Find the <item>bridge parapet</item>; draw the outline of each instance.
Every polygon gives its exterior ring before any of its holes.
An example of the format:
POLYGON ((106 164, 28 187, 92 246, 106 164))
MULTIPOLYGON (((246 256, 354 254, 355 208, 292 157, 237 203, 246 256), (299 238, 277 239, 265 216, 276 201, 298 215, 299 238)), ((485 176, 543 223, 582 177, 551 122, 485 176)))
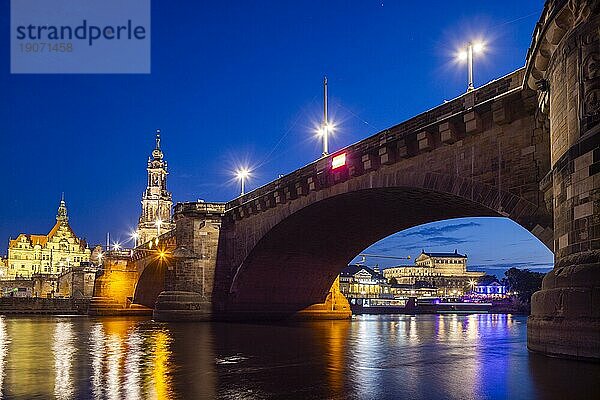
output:
POLYGON ((523 89, 525 68, 522 68, 506 76, 493 81, 471 92, 465 94, 361 141, 333 153, 255 190, 226 203, 225 212, 230 219, 237 220, 253 215, 321 189, 376 170, 382 166, 392 164, 433 150, 438 147, 454 143, 466 137, 483 131, 482 113, 491 113, 493 122, 499 125, 510 123, 518 112, 522 112, 524 108, 531 112, 536 106, 535 92, 523 89), (344 158, 344 168, 333 168, 333 159, 339 156, 344 158))
POLYGON ((174 211, 176 218, 178 214, 187 215, 213 215, 211 214, 219 215, 225 213, 225 203, 209 202, 182 202, 176 204, 174 211))

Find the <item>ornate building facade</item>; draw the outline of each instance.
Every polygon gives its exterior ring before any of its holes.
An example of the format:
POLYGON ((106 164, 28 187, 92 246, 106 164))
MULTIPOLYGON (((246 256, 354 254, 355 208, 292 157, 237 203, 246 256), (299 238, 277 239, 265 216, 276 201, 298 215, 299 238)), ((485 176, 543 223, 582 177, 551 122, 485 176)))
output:
POLYGON ((388 268, 383 271, 384 276, 389 280, 393 279, 399 284, 406 284, 413 285, 418 282, 426 282, 438 288, 443 289, 442 295, 455 294, 459 295, 464 293, 464 289, 469 285, 469 281, 476 280, 485 274, 482 272, 467 271, 467 256, 459 254, 456 249, 454 253, 427 253, 423 251, 415 260, 415 266, 401 266, 388 268))
POLYGON ((160 134, 160 129, 156 131, 156 146, 148 160, 147 165, 147 187, 142 196, 142 211, 139 220, 137 232, 138 236, 138 245, 146 243, 160 235, 175 228, 175 225, 172 220, 172 195, 167 189, 167 184, 168 166, 160 146, 161 139, 160 134))
POLYGON ((380 274, 377 266, 373 269, 363 265, 349 265, 339 274, 339 284, 341 293, 345 295, 348 299, 357 298, 393 298, 390 289, 390 285, 385 277, 380 274))
POLYGON ((21 234, 15 239, 9 241, 6 273, 3 279, 30 278, 35 274, 59 274, 78 266, 83 262, 89 262, 91 252, 84 240, 77 237, 69 224, 66 204, 63 197, 60 202, 54 226, 47 235, 21 234))

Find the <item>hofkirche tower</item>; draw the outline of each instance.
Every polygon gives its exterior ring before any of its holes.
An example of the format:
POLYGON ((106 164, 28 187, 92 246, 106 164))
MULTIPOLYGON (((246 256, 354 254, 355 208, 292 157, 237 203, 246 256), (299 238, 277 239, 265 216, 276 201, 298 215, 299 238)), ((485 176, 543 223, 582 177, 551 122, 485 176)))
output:
POLYGON ((142 196, 142 211, 139 220, 137 234, 138 232, 138 244, 143 244, 170 230, 174 229, 175 225, 172 221, 171 213, 172 205, 172 194, 168 191, 166 186, 168 171, 168 167, 160 146, 161 139, 160 134, 160 130, 156 130, 156 146, 148 160, 147 165, 147 187, 142 196))

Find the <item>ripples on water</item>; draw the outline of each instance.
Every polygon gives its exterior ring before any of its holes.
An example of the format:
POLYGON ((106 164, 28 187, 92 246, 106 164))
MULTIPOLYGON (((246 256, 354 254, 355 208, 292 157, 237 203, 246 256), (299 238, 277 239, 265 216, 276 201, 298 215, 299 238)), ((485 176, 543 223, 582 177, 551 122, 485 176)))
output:
POLYGON ((511 399, 554 398, 558 399, 597 398, 600 391, 600 365, 530 355, 526 350, 526 318, 512 315, 481 315, 359 316, 350 321, 329 321, 283 325, 233 324, 165 324, 142 319, 43 317, 33 318, 0 316, 0 399, 167 399, 172 398, 291 399, 511 399))

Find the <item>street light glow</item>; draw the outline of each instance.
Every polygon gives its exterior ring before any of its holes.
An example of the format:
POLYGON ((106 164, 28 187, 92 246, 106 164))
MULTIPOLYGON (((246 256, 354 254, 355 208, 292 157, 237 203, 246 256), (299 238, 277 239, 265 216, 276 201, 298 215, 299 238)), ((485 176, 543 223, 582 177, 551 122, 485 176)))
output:
POLYGON ((131 231, 130 237, 134 244, 134 246, 137 246, 139 237, 139 233, 137 231, 133 231, 132 233, 131 231))
POLYGON ((471 42, 467 43, 466 47, 461 49, 457 50, 455 54, 457 61, 461 63, 468 61, 468 50, 471 45, 473 53, 477 54, 481 54, 485 52, 486 48, 485 42, 481 41, 477 41, 475 42, 471 42))
POLYGON ((245 179, 249 177, 250 171, 246 168, 241 168, 236 171, 236 177, 239 179, 245 179))
POLYGON ((113 250, 119 250, 121 248, 121 244, 118 242, 114 242, 113 245, 113 250))
POLYGON ((240 182, 241 188, 240 195, 244 195, 245 193, 245 183, 249 176, 250 176, 251 172, 249 169, 245 167, 240 167, 236 172, 236 177, 240 182))
POLYGON ((460 63, 467 62, 468 84, 467 91, 474 90, 473 77, 473 64, 474 54, 484 53, 486 46, 485 42, 481 41, 471 41, 467 43, 466 48, 460 49, 456 54, 456 61, 460 63))

